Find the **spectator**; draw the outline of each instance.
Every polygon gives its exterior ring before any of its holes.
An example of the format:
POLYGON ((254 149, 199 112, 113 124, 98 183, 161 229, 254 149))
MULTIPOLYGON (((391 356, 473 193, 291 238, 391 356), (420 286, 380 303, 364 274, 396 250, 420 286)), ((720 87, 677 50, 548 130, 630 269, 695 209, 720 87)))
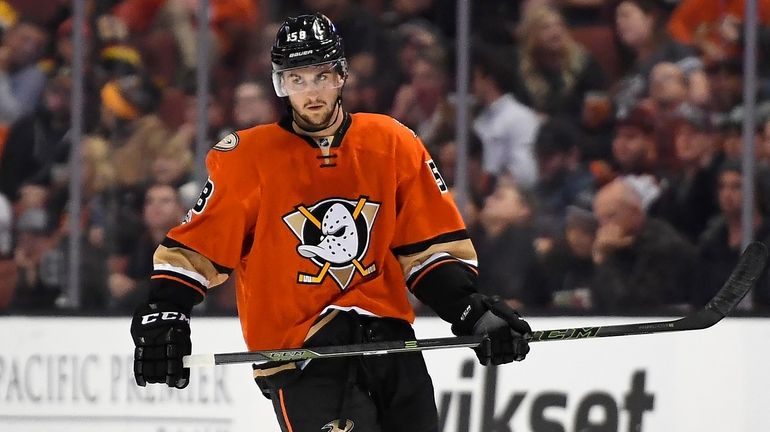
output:
POLYGON ((506 59, 501 57, 498 51, 485 47, 479 47, 473 49, 475 56, 472 69, 472 85, 474 94, 483 108, 472 124, 483 145, 483 170, 492 175, 509 174, 520 187, 528 189, 533 186, 537 178, 537 165, 534 157, 533 144, 539 125, 539 120, 536 113, 515 99, 511 94, 507 93, 511 72, 508 68, 506 59))
MULTIPOLYGON (((720 124, 722 133, 722 149, 727 160, 741 160, 743 153, 743 124, 745 113, 742 106, 737 106, 722 116, 720 124)), ((754 156, 760 161, 764 160, 762 144, 762 136, 764 125, 761 121, 755 122, 754 139, 754 156)))
MULTIPOLYGON (((95 84, 99 89, 109 81, 120 77, 145 73, 145 66, 143 58, 146 52, 140 52, 140 48, 130 40, 128 27, 122 19, 106 13, 102 14, 96 11, 98 15, 96 19, 96 37, 95 44, 98 50, 98 58, 94 68, 95 84)), ((162 49, 161 43, 156 49, 162 49)))
MULTIPOLYGON (((395 107, 403 103, 397 100, 397 95, 403 86, 408 85, 412 79, 412 69, 418 58, 426 56, 436 59, 447 58, 447 53, 442 36, 431 23, 423 21, 404 22, 389 33, 389 44, 387 48, 389 58, 384 60, 386 66, 379 68, 384 71, 376 74, 364 75, 358 70, 351 68, 351 74, 360 80, 362 88, 368 85, 376 86, 378 104, 384 107, 386 111, 393 111, 395 107)), ((412 98, 406 98, 407 101, 412 98)))
POLYGON ((0 46, 0 124, 10 125, 19 118, 33 112, 39 103, 39 99, 45 85, 45 73, 36 63, 42 57, 47 38, 45 31, 42 27, 30 21, 22 21, 18 22, 3 35, 3 40, 0 46))
POLYGON ((112 158, 115 168, 118 185, 132 187, 141 184, 149 178, 150 166, 145 161, 154 159, 160 148, 168 143, 168 132, 158 117, 154 113, 160 101, 160 91, 148 78, 140 76, 128 76, 108 82, 101 90, 103 132, 113 148, 112 158))
POLYGON ((594 265, 592 259, 592 250, 596 235, 597 223, 592 213, 588 210, 575 206, 568 206, 564 228, 561 236, 549 247, 540 254, 537 269, 529 289, 550 294, 551 298, 550 305, 558 309, 577 310, 585 311, 592 308, 591 287, 594 271, 594 265))
MULTIPOLYGON (((714 218, 699 240, 698 247, 700 262, 698 290, 693 294, 696 306, 704 305, 719 289, 727 279, 737 263, 741 251, 743 227, 742 223, 743 179, 740 163, 736 161, 728 161, 721 168, 718 178, 718 199, 720 214, 714 218)), ((762 205, 761 198, 756 199, 752 220, 753 228, 753 238, 767 243, 770 239, 770 224, 760 210, 762 205)), ((766 313, 770 310, 770 282, 766 271, 753 291, 753 307, 757 310, 766 313)))
POLYGON ((549 302, 548 293, 534 291, 526 284, 527 278, 536 265, 536 257, 534 247, 535 233, 531 226, 533 207, 522 191, 510 178, 500 177, 493 193, 486 198, 479 217, 480 227, 473 239, 480 260, 483 260, 484 267, 480 268, 478 283, 479 291, 488 295, 499 295, 512 307, 519 308, 543 306, 549 302))
POLYGON ((710 94, 707 79, 700 60, 693 51, 671 40, 665 29, 664 12, 658 0, 620 0, 614 7, 616 31, 621 46, 625 51, 627 59, 625 75, 619 83, 615 95, 616 111, 617 117, 623 117, 640 101, 648 94, 648 78, 653 67, 659 62, 671 62, 677 64, 685 73, 688 83, 688 100, 693 104, 702 105, 707 102, 710 94))
POLYGON ((235 90, 235 99, 233 111, 234 125, 237 130, 246 129, 257 125, 271 123, 278 119, 278 114, 274 104, 272 95, 268 94, 264 85, 255 81, 251 80, 240 83, 235 90))
POLYGON ((105 47, 99 52, 98 72, 97 80, 102 85, 111 80, 120 78, 126 76, 141 74, 144 68, 141 54, 135 47, 125 44, 116 44, 105 47))
POLYGON ((651 175, 657 178, 656 170, 658 159, 658 152, 655 130, 654 118, 650 110, 643 106, 637 106, 629 115, 618 120, 612 145, 612 153, 616 167, 621 175, 651 175))
POLYGON ((729 60, 712 64, 706 69, 708 78, 712 91, 709 106, 711 110, 717 113, 727 113, 734 107, 742 104, 743 94, 743 75, 742 60, 729 60))
POLYGON ((153 268, 153 253, 165 236, 168 230, 180 223, 184 214, 178 191, 173 186, 165 184, 158 184, 148 187, 144 199, 143 219, 144 225, 144 231, 134 243, 128 255, 120 257, 125 266, 113 268, 109 276, 108 286, 110 294, 110 307, 120 310, 132 310, 137 300, 147 296, 147 281, 153 268))
POLYGON ((0 163, 0 191, 13 201, 17 201, 21 197, 20 188, 32 186, 44 188, 50 186, 52 180, 69 160, 70 144, 67 135, 70 129, 70 98, 72 79, 67 73, 59 73, 48 81, 44 90, 41 106, 35 111, 17 121, 10 129, 0 163))
POLYGON ((518 78, 516 81, 522 83, 513 91, 518 100, 540 113, 551 116, 560 115, 570 118, 579 119, 584 109, 584 102, 589 91, 606 91, 607 83, 606 74, 592 56, 571 37, 560 13, 554 8, 547 6, 540 6, 528 10, 524 15, 518 27, 519 40, 517 58, 513 63, 517 65, 518 78))
POLYGON ((659 116, 675 112, 687 101, 688 83, 683 70, 677 64, 669 62, 662 62, 655 65, 651 70, 649 80, 650 84, 649 93, 649 103, 651 103, 654 112, 659 116))
POLYGON ((684 106, 680 110, 678 123, 673 125, 676 162, 677 169, 666 176, 660 196, 651 210, 651 214, 666 220, 694 243, 703 231, 709 219, 716 215, 718 208, 715 195, 717 174, 722 157, 717 151, 718 140, 709 114, 697 108, 684 106))
POLYGON ((19 270, 19 276, 11 307, 15 311, 51 311, 56 308, 57 301, 62 293, 63 281, 62 273, 64 262, 63 257, 53 249, 57 239, 47 213, 42 208, 30 208, 21 213, 16 226, 17 242, 14 254, 15 260, 19 270))
POLYGON ((692 105, 687 102, 687 95, 688 89, 686 76, 679 66, 674 63, 662 62, 654 66, 649 77, 650 86, 648 98, 639 104, 649 109, 654 119, 654 123, 658 156, 658 165, 661 170, 668 171, 676 168, 676 158, 674 148, 674 132, 680 117, 680 109, 692 105))
MULTIPOLYGON (((746 0, 726 0, 715 2, 704 2, 697 0, 681 0, 673 12, 667 26, 670 33, 674 39, 680 43, 697 47, 706 64, 741 58, 743 23, 745 16, 746 0)), ((770 22, 770 0, 757 0, 758 18, 760 25, 767 26, 770 22)))
POLYGON ((107 210, 108 230, 107 238, 121 251, 126 251, 141 232, 141 204, 145 186, 151 177, 152 163, 157 157, 161 149, 170 145, 169 132, 154 112, 158 105, 160 93, 153 83, 144 77, 136 76, 128 76, 107 83, 101 90, 102 102, 102 134, 110 146, 109 159, 114 170, 115 182, 106 206, 107 210))
POLYGON ((545 121, 540 128, 535 143, 535 152, 537 160, 539 176, 532 193, 536 197, 538 220, 541 228, 552 233, 561 232, 563 228, 563 223, 568 206, 575 205, 587 206, 592 202, 595 186, 595 181, 589 170, 581 161, 579 148, 581 137, 578 130, 571 123, 559 118, 553 118, 545 121))
POLYGON ((394 103, 390 115, 412 128, 422 140, 430 151, 434 151, 441 134, 451 133, 454 129, 455 115, 455 106, 449 101, 448 92, 448 79, 443 50, 434 49, 426 52, 416 58, 412 66, 409 82, 401 86, 394 99, 394 103))
POLYGON ((689 301, 691 283, 696 261, 695 250, 669 223, 645 216, 641 197, 632 186, 623 180, 615 180, 598 191, 594 204, 594 214, 599 224, 593 249, 592 258, 596 268, 592 285, 592 300, 595 311, 599 313, 624 314, 669 308, 671 312, 684 308, 689 301))

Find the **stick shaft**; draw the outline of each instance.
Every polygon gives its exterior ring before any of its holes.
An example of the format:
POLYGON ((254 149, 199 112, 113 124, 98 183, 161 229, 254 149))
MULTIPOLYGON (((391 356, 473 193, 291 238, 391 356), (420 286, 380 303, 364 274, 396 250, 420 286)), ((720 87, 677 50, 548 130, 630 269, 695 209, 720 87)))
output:
MULTIPOLYGON (((746 248, 733 272, 720 290, 704 309, 679 319, 667 321, 545 330, 533 332, 528 342, 539 342, 648 334, 703 329, 713 326, 733 310, 740 301, 756 283, 767 265, 768 253, 767 248, 759 242, 753 242, 746 248)), ((309 348, 301 348, 184 356, 184 367, 209 366, 213 364, 259 363, 294 361, 299 361, 311 359, 369 355, 379 355, 396 353, 479 346, 486 338, 482 335, 472 335, 455 337, 369 343, 309 348)))

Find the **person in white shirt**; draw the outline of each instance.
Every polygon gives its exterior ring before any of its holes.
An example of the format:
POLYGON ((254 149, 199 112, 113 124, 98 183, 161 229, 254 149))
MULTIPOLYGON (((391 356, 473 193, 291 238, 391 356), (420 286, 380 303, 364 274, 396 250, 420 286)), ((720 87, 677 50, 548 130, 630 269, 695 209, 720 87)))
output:
POLYGON ((518 185, 525 189, 531 188, 537 180, 538 170, 532 146, 540 124, 538 116, 534 111, 517 101, 508 91, 508 82, 515 76, 506 64, 505 52, 487 47, 478 47, 474 52, 472 83, 474 95, 483 108, 474 121, 473 128, 480 138, 483 146, 483 170, 492 175, 509 174, 518 185))

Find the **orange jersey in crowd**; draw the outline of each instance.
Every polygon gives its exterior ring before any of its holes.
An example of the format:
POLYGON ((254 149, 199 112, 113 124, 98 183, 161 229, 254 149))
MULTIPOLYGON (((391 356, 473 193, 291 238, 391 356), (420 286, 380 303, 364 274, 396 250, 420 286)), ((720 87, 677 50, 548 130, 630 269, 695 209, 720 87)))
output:
POLYGON ((253 350, 301 346, 314 322, 326 309, 354 309, 360 313, 413 321, 414 313, 407 297, 406 279, 411 287, 430 269, 449 262, 463 261, 475 270, 477 258, 447 186, 422 144, 413 132, 390 117, 376 114, 347 114, 338 134, 319 140, 294 134, 289 123, 264 125, 231 134, 215 146, 206 159, 210 178, 194 208, 188 214, 184 223, 171 230, 155 254, 153 278, 166 278, 201 292, 224 281, 230 271, 235 268, 239 314, 247 347, 253 350))
MULTIPOLYGON (((734 56, 740 56, 740 43, 725 40, 720 33, 720 27, 723 20, 729 17, 741 24, 745 19, 746 0, 713 0, 709 1, 695 0, 682 0, 670 17, 667 28, 674 39, 684 44, 693 44, 702 40, 706 40, 727 50, 727 54, 734 56)), ((757 0, 758 20, 761 26, 770 24, 770 0, 757 0)), ((742 34, 742 26, 739 30, 742 34)))
MULTIPOLYGON (((126 24, 132 34, 147 32, 156 20, 156 16, 162 8, 166 6, 167 0, 123 0, 114 7, 112 12, 126 24)), ((211 15, 210 19, 216 30, 221 30, 229 23, 238 23, 246 25, 253 25, 258 22, 259 14, 259 9, 253 0, 210 0, 211 15)), ((197 9, 188 8, 182 12, 197 14, 197 9)), ((191 14, 189 18, 195 18, 191 14)))

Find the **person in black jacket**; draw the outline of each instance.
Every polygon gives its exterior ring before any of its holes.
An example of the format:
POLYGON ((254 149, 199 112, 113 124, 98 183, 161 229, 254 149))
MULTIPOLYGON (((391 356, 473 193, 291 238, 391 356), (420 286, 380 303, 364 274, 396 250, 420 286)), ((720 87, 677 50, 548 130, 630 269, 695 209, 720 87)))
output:
POLYGON ((618 179, 603 187, 597 194, 594 204, 594 214, 599 224, 592 255, 596 268, 592 286, 592 298, 595 311, 603 313, 619 314, 659 312, 665 309, 681 311, 689 301, 690 285, 695 269, 695 249, 669 223, 653 218, 648 218, 644 211, 639 193, 626 181, 618 179))
MULTIPOLYGON (((693 293, 693 299, 696 306, 703 306, 718 291, 734 269, 742 250, 743 236, 742 214, 743 184, 741 165, 736 161, 725 162, 719 173, 717 194, 720 213, 711 220, 707 228, 701 236, 698 243, 699 265, 697 289, 693 293)), ((770 281, 766 272, 752 292, 754 310, 765 313, 770 312, 770 281)), ((770 240, 770 224, 758 205, 754 209, 753 224, 754 239, 768 244, 770 240)), ((761 196, 757 203, 761 204, 761 196)))

